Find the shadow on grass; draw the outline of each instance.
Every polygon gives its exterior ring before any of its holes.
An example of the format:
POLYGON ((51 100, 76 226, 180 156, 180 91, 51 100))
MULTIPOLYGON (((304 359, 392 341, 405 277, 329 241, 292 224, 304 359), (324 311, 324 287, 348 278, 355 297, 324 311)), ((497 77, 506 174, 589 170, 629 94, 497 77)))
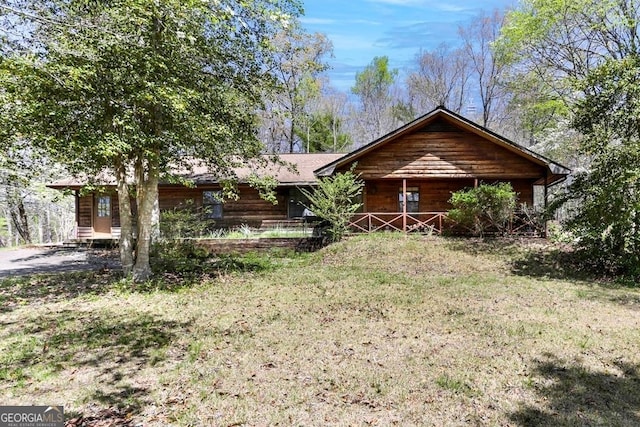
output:
POLYGON ((41 274, 29 275, 0 279, 0 313, 11 311, 17 307, 29 304, 48 304, 71 299, 85 295, 101 295, 112 289, 113 283, 122 278, 121 273, 102 269, 97 271, 91 271, 53 274, 41 274))
POLYGON ((584 267, 577 253, 569 249, 545 248, 547 249, 535 249, 527 251, 511 261, 511 270, 513 274, 520 276, 526 276, 540 278, 547 278, 572 281, 601 281, 605 284, 604 277, 599 277, 584 267))
POLYGON ((521 426, 567 426, 590 425, 610 425, 631 426, 640 425, 640 384, 639 367, 615 360, 614 364, 621 373, 594 372, 575 362, 569 363, 548 354, 542 360, 536 360, 532 372, 538 379, 534 388, 536 392, 545 403, 544 408, 525 406, 509 416, 512 421, 521 426))
POLYGON ((559 245, 540 238, 523 239, 497 238, 480 239, 476 237, 466 239, 450 239, 450 247, 455 250, 460 250, 472 255, 499 255, 508 257, 510 270, 514 275, 541 278, 545 278, 572 281, 603 281, 603 278, 598 276, 584 267, 578 254, 569 245, 559 245))
POLYGON ((103 295, 110 291, 140 292, 163 291, 173 292, 199 284, 204 281, 213 280, 223 274, 271 271, 277 267, 280 259, 291 254, 267 254, 250 253, 243 255, 225 255, 213 257, 188 257, 169 259, 165 258, 152 260, 155 275, 146 283, 134 283, 130 280, 125 279, 120 271, 107 268, 100 268, 93 271, 69 272, 60 272, 56 274, 36 274, 5 278, 0 278, 0 313, 11 311, 20 306, 35 304, 43 305, 68 300, 82 296, 94 296, 103 295))
POLYGON ((144 381, 138 382, 142 370, 163 362, 167 359, 167 351, 178 337, 188 332, 189 322, 174 322, 146 314, 131 312, 114 313, 108 312, 98 313, 66 310, 42 315, 23 323, 12 333, 0 359, 0 385, 6 381, 7 385, 42 381, 42 376, 57 375, 63 380, 68 376, 71 382, 76 375, 86 376, 96 386, 95 391, 85 399, 101 406, 123 408, 132 413, 138 413, 148 402, 150 391, 144 381))

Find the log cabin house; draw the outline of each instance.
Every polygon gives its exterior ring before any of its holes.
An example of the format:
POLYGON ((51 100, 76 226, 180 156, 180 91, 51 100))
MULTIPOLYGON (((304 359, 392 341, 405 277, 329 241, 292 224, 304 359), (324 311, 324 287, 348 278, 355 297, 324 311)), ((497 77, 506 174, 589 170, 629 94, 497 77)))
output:
MULTIPOLYGON (((344 154, 282 154, 282 160, 295 166, 296 171, 275 164, 268 172, 280 182, 276 190, 278 204, 273 204, 261 199, 257 190, 250 187, 239 177, 239 200, 219 202, 214 195, 221 187, 205 170, 201 169, 186 177, 194 182, 194 187, 171 184, 159 184, 159 206, 161 211, 174 208, 190 200, 198 206, 207 206, 217 227, 228 228, 244 224, 258 228, 271 224, 285 224, 302 219, 304 207, 300 188, 312 188, 319 178, 348 170, 355 164, 355 171, 365 183, 361 211, 352 218, 351 228, 355 231, 397 230, 404 231, 427 228, 437 232, 442 232, 452 192, 484 183, 510 182, 519 196, 519 203, 534 205, 534 191, 539 190, 544 204, 547 199, 547 189, 565 179, 570 172, 568 168, 512 142, 447 109, 440 107, 357 150, 344 154)), ((80 194, 83 183, 71 178, 48 185, 53 188, 74 190, 76 197, 76 239, 119 238, 119 221, 117 197, 113 186, 106 185, 103 193, 80 194)))

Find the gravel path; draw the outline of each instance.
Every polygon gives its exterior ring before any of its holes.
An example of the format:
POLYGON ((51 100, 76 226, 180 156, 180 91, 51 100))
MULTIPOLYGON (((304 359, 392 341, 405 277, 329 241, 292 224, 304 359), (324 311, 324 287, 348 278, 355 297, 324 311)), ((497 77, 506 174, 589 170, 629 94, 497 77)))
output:
POLYGON ((117 268, 118 261, 113 251, 107 250, 69 247, 30 247, 24 248, 0 250, 0 278, 21 275, 82 271, 103 268, 117 268))

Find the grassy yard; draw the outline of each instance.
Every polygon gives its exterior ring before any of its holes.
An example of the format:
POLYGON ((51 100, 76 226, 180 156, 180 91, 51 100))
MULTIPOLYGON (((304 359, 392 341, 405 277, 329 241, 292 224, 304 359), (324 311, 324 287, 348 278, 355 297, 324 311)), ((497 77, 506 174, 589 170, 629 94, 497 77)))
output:
POLYGON ((0 281, 0 393, 2 404, 62 404, 71 417, 117 414, 123 422, 146 425, 240 426, 495 425, 533 426, 538 425, 640 425, 640 290, 582 278, 563 255, 554 252, 543 242, 484 242, 382 234, 352 238, 311 255, 257 257, 225 261, 207 276, 182 280, 171 276, 137 289, 107 272, 16 278, 0 281))

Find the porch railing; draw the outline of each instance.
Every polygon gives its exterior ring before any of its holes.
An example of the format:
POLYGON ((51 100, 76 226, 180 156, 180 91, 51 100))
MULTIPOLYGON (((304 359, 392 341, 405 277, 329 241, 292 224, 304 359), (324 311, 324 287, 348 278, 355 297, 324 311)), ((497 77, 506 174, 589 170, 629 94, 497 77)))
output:
MULTIPOLYGON (((348 226, 351 231, 357 233, 369 233, 379 231, 418 232, 436 234, 441 234, 445 229, 458 234, 466 234, 472 231, 458 224, 447 216, 447 212, 438 212, 402 213, 395 212, 389 213, 371 212, 354 214, 348 226)), ((540 236, 546 234, 544 226, 523 212, 517 212, 508 224, 506 230, 493 230, 489 228, 485 230, 485 234, 496 234, 531 235, 540 236)))
POLYGON ((441 234, 446 220, 446 212, 422 212, 420 213, 359 213, 353 215, 349 224, 349 228, 354 232, 364 232, 366 233, 380 231, 395 231, 408 232, 412 231, 423 232, 427 232, 441 234))

